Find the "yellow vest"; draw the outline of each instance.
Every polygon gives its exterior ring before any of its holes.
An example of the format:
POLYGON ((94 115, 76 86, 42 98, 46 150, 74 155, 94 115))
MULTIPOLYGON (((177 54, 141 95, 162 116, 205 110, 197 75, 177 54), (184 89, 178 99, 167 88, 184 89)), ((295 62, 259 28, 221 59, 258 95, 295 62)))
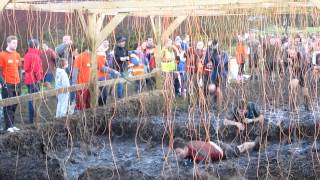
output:
POLYGON ((166 72, 171 72, 176 71, 176 65, 177 67, 175 60, 175 55, 173 51, 174 50, 170 50, 166 48, 162 50, 161 55, 161 71, 166 72))

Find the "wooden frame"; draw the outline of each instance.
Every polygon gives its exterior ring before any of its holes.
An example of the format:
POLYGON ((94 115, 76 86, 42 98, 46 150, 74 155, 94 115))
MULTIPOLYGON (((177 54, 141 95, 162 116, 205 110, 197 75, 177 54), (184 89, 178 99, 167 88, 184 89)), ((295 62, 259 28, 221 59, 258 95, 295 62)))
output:
MULTIPOLYGON (((102 82, 97 82, 96 71, 96 49, 114 30, 122 21, 126 16, 150 16, 151 25, 154 32, 157 44, 157 48, 160 53, 161 41, 169 37, 180 24, 189 16, 220 16, 260 14, 266 15, 267 11, 273 13, 270 15, 296 12, 299 13, 305 13, 315 8, 320 9, 320 1, 318 0, 226 0, 133 0, 111 1, 84 1, 57 2, 51 3, 46 0, 13 0, 0 0, 0 9, 20 10, 35 11, 58 12, 78 12, 80 21, 89 43, 92 51, 91 56, 91 77, 89 85, 78 85, 69 89, 68 91, 75 91, 89 87, 92 98, 91 104, 93 108, 97 103, 98 88, 102 82), (170 16, 177 17, 162 34, 161 21, 161 16, 170 16), (106 26, 103 26, 106 15, 115 15, 106 26), (87 13, 85 17, 84 11, 87 13)), ((66 91, 56 90, 52 90, 44 93, 42 92, 0 101, 0 106, 15 104, 29 100, 35 100, 39 99, 45 95, 46 97, 53 96, 66 91)), ((158 89, 161 85, 160 71, 157 71, 156 76, 158 89)), ((157 62, 159 65, 159 58, 157 62)))

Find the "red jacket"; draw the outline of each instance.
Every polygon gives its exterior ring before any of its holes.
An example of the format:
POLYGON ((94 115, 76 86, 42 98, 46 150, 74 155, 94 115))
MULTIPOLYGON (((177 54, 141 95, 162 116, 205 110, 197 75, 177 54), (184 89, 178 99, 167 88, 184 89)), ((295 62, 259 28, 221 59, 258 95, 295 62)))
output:
POLYGON ((29 48, 28 52, 25 54, 24 59, 24 64, 25 78, 24 80, 25 84, 29 85, 32 84, 39 82, 43 77, 43 73, 42 64, 40 56, 40 52, 38 49, 30 48, 29 48))

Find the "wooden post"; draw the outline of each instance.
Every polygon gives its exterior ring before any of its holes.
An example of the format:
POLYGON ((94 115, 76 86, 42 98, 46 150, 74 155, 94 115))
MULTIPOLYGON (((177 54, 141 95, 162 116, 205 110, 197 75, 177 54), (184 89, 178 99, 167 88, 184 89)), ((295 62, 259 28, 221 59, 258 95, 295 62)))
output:
POLYGON ((103 26, 105 15, 101 14, 93 13, 89 13, 88 16, 88 21, 86 22, 82 12, 78 11, 83 30, 85 31, 87 37, 91 52, 90 54, 91 62, 90 61, 91 66, 90 81, 89 85, 90 95, 91 96, 90 101, 90 105, 91 109, 96 107, 98 103, 99 89, 97 85, 97 69, 96 54, 96 50, 100 45, 117 26, 126 16, 127 15, 126 13, 122 13, 118 14, 104 27, 103 26))
POLYGON ((1 0, 0 3, 0 13, 2 11, 11 0, 1 0))
POLYGON ((91 53, 90 54, 90 61, 91 66, 90 81, 89 85, 90 97, 90 106, 91 108, 95 108, 97 106, 98 100, 98 95, 99 90, 97 84, 97 70, 96 53, 97 45, 96 47, 97 37, 97 29, 99 29, 99 27, 97 27, 97 14, 93 13, 89 13, 91 14, 88 14, 88 41, 91 53))
POLYGON ((161 66, 161 58, 160 60, 161 46, 162 42, 161 41, 161 35, 162 29, 161 22, 161 18, 162 17, 158 16, 157 17, 156 16, 154 21, 154 18, 155 17, 150 17, 152 27, 155 37, 155 39, 157 51, 158 52, 156 58, 156 66, 158 70, 155 76, 156 82, 156 89, 162 89, 161 72, 160 68, 161 66))

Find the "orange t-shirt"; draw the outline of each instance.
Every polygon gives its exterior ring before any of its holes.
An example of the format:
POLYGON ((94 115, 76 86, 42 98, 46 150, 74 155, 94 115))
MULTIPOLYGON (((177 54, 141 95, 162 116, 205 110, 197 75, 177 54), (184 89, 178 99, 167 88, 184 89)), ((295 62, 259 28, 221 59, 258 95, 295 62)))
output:
POLYGON ((79 84, 88 83, 90 80, 90 66, 91 68, 90 59, 90 54, 87 52, 83 52, 85 53, 81 53, 75 60, 74 64, 74 68, 77 68, 79 72, 78 73, 77 84, 79 84))
POLYGON ((243 44, 239 43, 238 44, 236 48, 236 59, 238 64, 243 64, 245 60, 246 52, 247 54, 245 46, 243 44))
POLYGON ((16 84, 20 83, 19 70, 20 65, 21 67, 21 59, 19 53, 15 52, 10 52, 4 51, 0 53, 0 66, 2 69, 2 75, 5 83, 12 84, 16 84))
POLYGON ((97 73, 98 80, 100 78, 106 78, 110 75, 108 73, 100 71, 101 68, 106 65, 106 57, 101 55, 97 55, 96 57, 98 70, 97 73))

